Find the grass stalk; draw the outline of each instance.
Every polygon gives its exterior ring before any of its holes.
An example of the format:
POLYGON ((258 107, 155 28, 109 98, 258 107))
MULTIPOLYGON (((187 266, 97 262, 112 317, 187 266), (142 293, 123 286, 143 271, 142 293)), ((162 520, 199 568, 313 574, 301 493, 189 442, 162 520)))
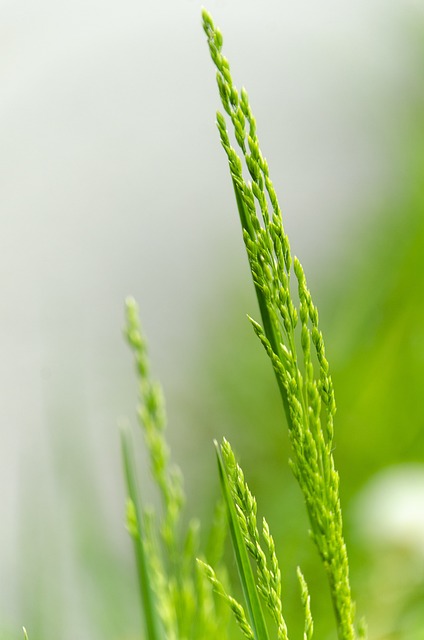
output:
POLYGON ((220 482, 223 496, 226 504, 232 544, 235 555, 237 567, 248 612, 255 640, 269 640, 268 632, 257 590, 256 584, 244 538, 241 529, 230 487, 225 464, 221 454, 221 449, 215 440, 216 451, 220 482))
POLYGON ((124 471, 128 495, 127 524, 133 542, 141 601, 141 606, 145 624, 146 636, 149 640, 162 640, 158 618, 154 592, 150 579, 151 571, 149 564, 149 559, 145 551, 142 506, 137 484, 132 438, 129 429, 123 425, 121 429, 121 443, 124 471))
POLYGON ((262 319, 262 326, 251 319, 252 325, 273 365, 288 422, 293 458, 290 465, 303 493, 311 526, 311 534, 327 574, 340 640, 352 640, 356 637, 354 625, 354 608, 351 593, 347 552, 343 534, 342 515, 339 494, 339 477, 335 467, 333 455, 333 421, 336 408, 332 381, 326 356, 323 337, 318 325, 318 312, 312 300, 303 269, 297 258, 292 258, 290 243, 284 230, 282 216, 276 193, 270 177, 268 164, 261 151, 254 118, 246 90, 238 91, 233 82, 228 61, 222 54, 223 37, 208 13, 203 10, 203 25, 207 38, 211 57, 216 69, 216 78, 222 105, 227 117, 218 111, 217 124, 222 145, 227 157, 243 232, 243 237, 262 319), (297 280, 298 304, 292 294, 291 279, 293 273, 297 280), (231 123, 238 150, 233 147, 227 128, 227 118, 231 123), (301 353, 297 353, 297 335, 300 339, 301 353), (247 169, 250 180, 243 178, 247 169))

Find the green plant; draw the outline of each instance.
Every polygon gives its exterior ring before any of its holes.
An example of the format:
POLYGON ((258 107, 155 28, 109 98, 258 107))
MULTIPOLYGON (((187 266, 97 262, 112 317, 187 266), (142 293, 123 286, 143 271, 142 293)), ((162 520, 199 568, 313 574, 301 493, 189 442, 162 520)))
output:
MULTIPOLYGON (((133 540, 140 586, 141 602, 145 620, 146 636, 151 640, 166 638, 178 640, 182 638, 226 638, 227 612, 222 610, 222 603, 214 599, 212 590, 196 563, 196 556, 198 552, 198 523, 194 520, 190 521, 185 531, 181 530, 181 511, 184 501, 181 475, 177 467, 170 465, 168 448, 164 436, 166 418, 162 392, 160 386, 151 380, 145 342, 141 332, 137 307, 134 300, 128 299, 126 304, 127 318, 125 333, 134 354, 139 383, 140 408, 138 413, 140 422, 143 428, 153 477, 160 493, 162 507, 160 520, 153 513, 143 508, 137 486, 132 440, 127 428, 122 429, 122 449, 128 491, 127 514, 127 526, 133 540)), ((215 540, 222 536, 223 523, 218 511, 216 526, 211 533, 215 540)), ((214 563, 219 562, 222 545, 217 543, 208 558, 214 563)))
MULTIPOLYGON (((297 258, 293 259, 267 163, 260 150, 255 121, 246 90, 238 91, 233 83, 228 62, 222 54, 222 36, 207 12, 203 10, 203 23, 211 57, 216 67, 218 88, 223 108, 232 125, 239 153, 233 147, 223 113, 216 113, 221 142, 227 156, 248 258, 263 324, 249 319, 273 366, 287 420, 292 448, 291 467, 303 493, 311 527, 311 535, 327 574, 339 639, 352 640, 366 632, 355 630, 346 546, 343 536, 338 474, 333 460, 333 421, 336 408, 333 387, 318 318, 318 311, 312 300, 303 269, 297 258), (243 176, 248 170, 250 182, 243 176)), ((222 559, 222 543, 213 555, 199 552, 197 521, 191 521, 184 532, 181 522, 181 512, 184 500, 181 475, 170 463, 164 432, 166 419, 161 389, 150 379, 149 366, 135 302, 130 298, 127 302, 126 336, 134 354, 139 383, 141 404, 138 416, 144 432, 153 477, 161 495, 162 513, 160 519, 143 507, 137 485, 132 441, 128 429, 122 430, 122 447, 128 493, 127 523, 134 545, 146 634, 149 640, 230 637, 228 610, 232 610, 242 635, 255 640, 266 640, 271 637, 286 640, 289 636, 283 614, 281 575, 273 539, 265 518, 259 532, 256 503, 228 441, 216 446, 220 483, 246 607, 229 594, 228 577, 222 559)), ((306 579, 298 569, 305 620, 304 639, 309 640, 314 632, 306 579)), ((218 517, 211 537, 223 539, 223 519, 218 517)))

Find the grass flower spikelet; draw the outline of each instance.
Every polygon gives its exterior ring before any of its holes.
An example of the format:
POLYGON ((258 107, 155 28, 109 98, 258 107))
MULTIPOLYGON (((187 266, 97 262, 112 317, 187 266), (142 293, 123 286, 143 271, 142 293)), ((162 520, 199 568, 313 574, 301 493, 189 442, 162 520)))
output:
MULTIPOLYGON (((126 521, 128 529, 134 543, 145 622, 146 636, 151 640, 213 640, 217 637, 228 640, 228 615, 219 613, 210 583, 197 566, 196 557, 199 553, 199 522, 192 518, 184 529, 181 516, 184 499, 182 477, 178 468, 171 464, 168 446, 165 439, 166 427, 166 412, 161 386, 151 379, 146 342, 142 333, 137 306, 131 297, 126 303, 126 324, 124 333, 133 352, 138 380, 140 405, 138 409, 138 418, 143 431, 152 475, 161 497, 162 509, 159 518, 155 513, 142 508, 137 483, 131 437, 127 429, 122 431, 123 453, 128 492, 126 521)), ((222 520, 216 522, 216 531, 219 542, 215 549, 214 557, 219 563, 222 546, 223 526, 222 520)))
POLYGON ((234 454, 228 441, 224 439, 221 448, 223 457, 227 471, 230 488, 236 508, 237 514, 247 550, 256 564, 257 570, 257 584, 258 590, 264 602, 271 614, 277 627, 277 640, 288 640, 287 629, 282 611, 281 592, 281 573, 275 551, 275 545, 266 520, 263 520, 262 532, 263 546, 257 524, 257 504, 244 478, 243 471, 236 461, 234 454))
POLYGON ((203 10, 203 26, 207 37, 210 54, 215 66, 219 93, 224 111, 231 122, 238 151, 232 146, 225 115, 217 113, 217 125, 222 145, 227 157, 243 232, 243 237, 263 323, 251 320, 254 329, 272 362, 287 418, 293 454, 291 466, 303 493, 311 525, 311 532, 328 577, 340 640, 351 640, 355 639, 354 610, 351 594, 347 553, 342 530, 342 517, 338 487, 339 481, 333 458, 333 424, 336 407, 333 386, 326 357, 323 337, 318 325, 318 311, 312 300, 303 269, 298 259, 292 257, 289 241, 284 230, 280 206, 269 173, 269 167, 260 149, 255 120, 246 90, 238 91, 233 82, 228 61, 222 54, 223 37, 207 12, 203 10), (292 293, 291 282, 294 274, 297 281, 298 303, 292 293), (319 366, 316 374, 314 360, 319 366), (243 177, 247 171, 249 179, 243 177))
POLYGON ((254 633, 247 620, 246 614, 243 607, 240 603, 227 593, 223 585, 217 577, 211 566, 199 559, 197 560, 199 566, 203 573, 210 582, 214 589, 214 591, 224 599, 233 613, 239 627, 243 635, 250 640, 255 640, 254 633))

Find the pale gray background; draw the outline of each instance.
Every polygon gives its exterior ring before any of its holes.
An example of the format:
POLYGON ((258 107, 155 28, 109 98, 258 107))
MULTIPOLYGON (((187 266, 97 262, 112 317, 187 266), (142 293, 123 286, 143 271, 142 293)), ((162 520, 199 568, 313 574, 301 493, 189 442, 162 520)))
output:
MULTIPOLYGON (((117 418, 133 411, 134 388, 129 354, 121 339, 123 299, 131 292, 139 301, 156 368, 171 394, 184 382, 190 351, 203 336, 196 311, 200 302, 218 317, 221 311, 212 285, 225 268, 243 271, 242 250, 229 179, 213 121, 218 98, 200 20, 201 3, 193 1, 99 0, 16 0, 0 3, 0 278, 1 296, 0 319, 1 446, 0 451, 0 615, 19 623, 19 578, 23 569, 17 533, 22 516, 22 496, 36 504, 41 520, 47 512, 62 533, 62 549, 66 549, 69 524, 62 510, 61 488, 52 460, 50 441, 55 430, 67 430, 81 448, 88 448, 99 478, 109 532, 118 545, 123 537, 117 418)), ((247 85, 258 122, 262 145, 288 217, 286 225, 296 250, 311 267, 334 253, 336 240, 346 234, 346 220, 383 194, 391 178, 386 154, 396 137, 396 126, 409 69, 408 29, 423 15, 423 2, 375 0, 311 2, 210 0, 207 6, 222 29, 235 80, 247 85)))

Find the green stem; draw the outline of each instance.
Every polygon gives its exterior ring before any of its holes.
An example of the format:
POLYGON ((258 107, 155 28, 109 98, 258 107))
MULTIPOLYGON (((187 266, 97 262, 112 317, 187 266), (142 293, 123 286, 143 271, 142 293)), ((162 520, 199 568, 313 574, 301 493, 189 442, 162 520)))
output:
POLYGON ((162 640, 162 636, 159 630, 159 625, 157 617, 154 594, 150 580, 148 560, 146 556, 144 545, 143 524, 143 514, 141 506, 141 502, 136 480, 135 465, 132 440, 128 428, 121 428, 121 445, 127 489, 129 498, 134 506, 137 524, 137 531, 136 535, 132 535, 134 547, 140 592, 142 610, 144 614, 145 627, 147 640, 162 640))
POLYGON ((225 463, 222 456, 221 449, 215 440, 218 467, 222 493, 227 507, 228 518, 231 537, 241 584, 255 640, 269 640, 268 632, 263 613, 248 553, 239 522, 227 474, 225 463))
MULTIPOLYGON (((263 328, 266 336, 274 352, 281 357, 281 350, 271 319, 268 307, 266 301, 262 292, 258 285, 254 283, 255 290, 262 320, 263 328)), ((236 201, 242 228, 248 232, 253 241, 255 237, 254 231, 250 223, 249 218, 246 213, 242 197, 238 188, 236 181, 232 178, 236 201)), ((285 413, 288 425, 291 426, 291 420, 289 407, 287 393, 279 376, 275 373, 276 379, 282 400, 285 413)))

